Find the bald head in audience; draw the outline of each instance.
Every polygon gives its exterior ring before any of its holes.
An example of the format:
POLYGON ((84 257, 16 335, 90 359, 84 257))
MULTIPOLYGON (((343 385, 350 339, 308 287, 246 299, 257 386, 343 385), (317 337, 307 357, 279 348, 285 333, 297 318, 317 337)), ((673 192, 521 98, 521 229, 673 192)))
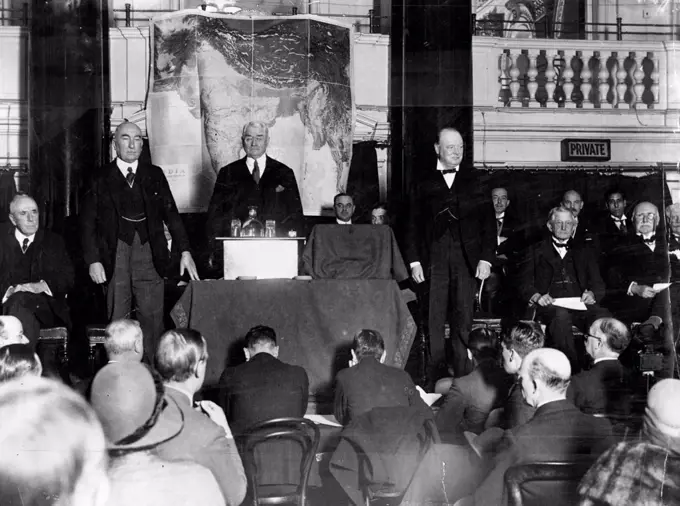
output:
POLYGON ((23 327, 21 321, 17 318, 13 316, 0 316, 0 346, 3 346, 11 344, 26 344, 30 342, 23 333, 23 327))
POLYGON ((530 352, 523 361, 520 371, 521 385, 523 396, 528 404, 537 408, 549 402, 566 399, 566 393, 571 377, 571 366, 565 354, 558 350, 550 348, 542 348, 530 352))
POLYGON ((143 355, 143 335, 140 325, 137 321, 126 319, 112 321, 106 328, 105 333, 104 347, 107 353, 109 362, 141 362, 143 355))
POLYGON ((649 392, 645 412, 645 416, 653 422, 657 429, 665 435, 672 438, 676 438, 680 437, 680 380, 674 379, 664 379, 655 384, 649 392))

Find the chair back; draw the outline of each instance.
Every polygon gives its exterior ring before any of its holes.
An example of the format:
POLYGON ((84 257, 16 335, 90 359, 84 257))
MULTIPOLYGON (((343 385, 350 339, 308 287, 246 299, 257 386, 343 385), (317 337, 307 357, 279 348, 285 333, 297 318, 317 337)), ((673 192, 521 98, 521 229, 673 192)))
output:
POLYGON ((573 486, 573 493, 570 498, 553 496, 540 498, 539 504, 554 504, 557 498, 565 504, 575 504, 571 498, 576 498, 578 484, 589 468, 592 463, 591 461, 575 461, 573 462, 537 462, 514 465, 507 470, 504 477, 509 506, 526 506, 526 502, 522 492, 523 485, 529 482, 563 482, 564 485, 573 486))
POLYGON ((261 422, 250 427, 243 435, 241 442, 243 461, 253 505, 270 504, 293 503, 304 506, 306 502, 307 486, 311 469, 319 443, 320 435, 319 429, 315 423, 304 418, 279 418, 261 422), (274 486, 268 487, 265 491, 258 483, 258 471, 255 456, 255 448, 259 445, 274 440, 288 440, 300 444, 301 453, 299 481, 294 487, 280 488, 274 486))

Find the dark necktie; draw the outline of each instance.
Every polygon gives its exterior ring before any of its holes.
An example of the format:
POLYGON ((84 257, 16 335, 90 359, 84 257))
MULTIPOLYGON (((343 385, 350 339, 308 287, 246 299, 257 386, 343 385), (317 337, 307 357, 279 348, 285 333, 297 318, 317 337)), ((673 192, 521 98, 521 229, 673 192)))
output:
POLYGON ((455 169, 446 169, 439 171, 443 174, 454 174, 458 171, 455 169))
POLYGON ((260 177, 260 169, 257 160, 254 160, 254 166, 252 174, 253 178, 257 185, 258 183, 259 185, 260 177))
POLYGON ((553 241, 553 245, 557 248, 563 248, 568 250, 571 246, 568 242, 566 243, 560 243, 554 240, 553 241))
POLYGON ((22 252, 25 253, 26 253, 27 250, 29 245, 29 240, 28 238, 24 238, 22 245, 22 252))
POLYGON ((627 228, 625 219, 621 219, 613 218, 616 224, 618 224, 618 228, 619 230, 622 234, 626 234, 627 232, 627 228))
POLYGON ((135 173, 134 173, 132 168, 130 167, 128 167, 128 172, 126 176, 126 180, 127 180, 129 186, 132 187, 135 177, 135 173))
POLYGON ((497 221, 497 236, 500 236, 501 234, 503 224, 503 220, 502 218, 498 218, 497 221))
POLYGON ((645 244, 650 245, 656 244, 655 243, 655 236, 651 236, 650 238, 646 239, 644 239, 641 235, 641 238, 645 244))

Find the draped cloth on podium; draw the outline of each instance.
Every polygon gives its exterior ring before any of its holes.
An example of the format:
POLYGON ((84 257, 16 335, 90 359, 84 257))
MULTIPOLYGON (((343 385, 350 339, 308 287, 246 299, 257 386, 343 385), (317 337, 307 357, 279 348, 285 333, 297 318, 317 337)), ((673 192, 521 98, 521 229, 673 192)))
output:
POLYGON ((213 386, 219 378, 227 361, 231 364, 243 359, 243 338, 250 328, 259 324, 271 326, 276 332, 282 361, 304 367, 309 375, 311 395, 323 395, 332 392, 333 379, 340 368, 346 367, 354 334, 361 328, 377 329, 385 339, 387 354, 386 363, 404 368, 416 331, 415 323, 394 280, 317 280, 311 281, 273 279, 269 280, 228 280, 192 281, 170 314, 178 327, 187 327, 200 331, 207 341, 209 353, 206 376, 206 386, 213 386))
POLYGON ((383 225, 316 225, 310 234, 303 255, 303 266, 306 273, 317 279, 394 279, 398 282, 408 278, 408 273, 391 228, 383 225))

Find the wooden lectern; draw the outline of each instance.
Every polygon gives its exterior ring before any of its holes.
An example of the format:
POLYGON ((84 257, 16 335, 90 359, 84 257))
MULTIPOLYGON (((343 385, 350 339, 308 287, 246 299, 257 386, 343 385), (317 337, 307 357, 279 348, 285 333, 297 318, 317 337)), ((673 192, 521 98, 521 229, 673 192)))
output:
POLYGON ((252 276, 258 279, 270 279, 283 278, 290 279, 298 275, 298 261, 299 245, 305 238, 293 238, 283 237, 279 238, 249 237, 220 237, 216 239, 223 241, 224 279, 231 280, 244 276, 252 276))

